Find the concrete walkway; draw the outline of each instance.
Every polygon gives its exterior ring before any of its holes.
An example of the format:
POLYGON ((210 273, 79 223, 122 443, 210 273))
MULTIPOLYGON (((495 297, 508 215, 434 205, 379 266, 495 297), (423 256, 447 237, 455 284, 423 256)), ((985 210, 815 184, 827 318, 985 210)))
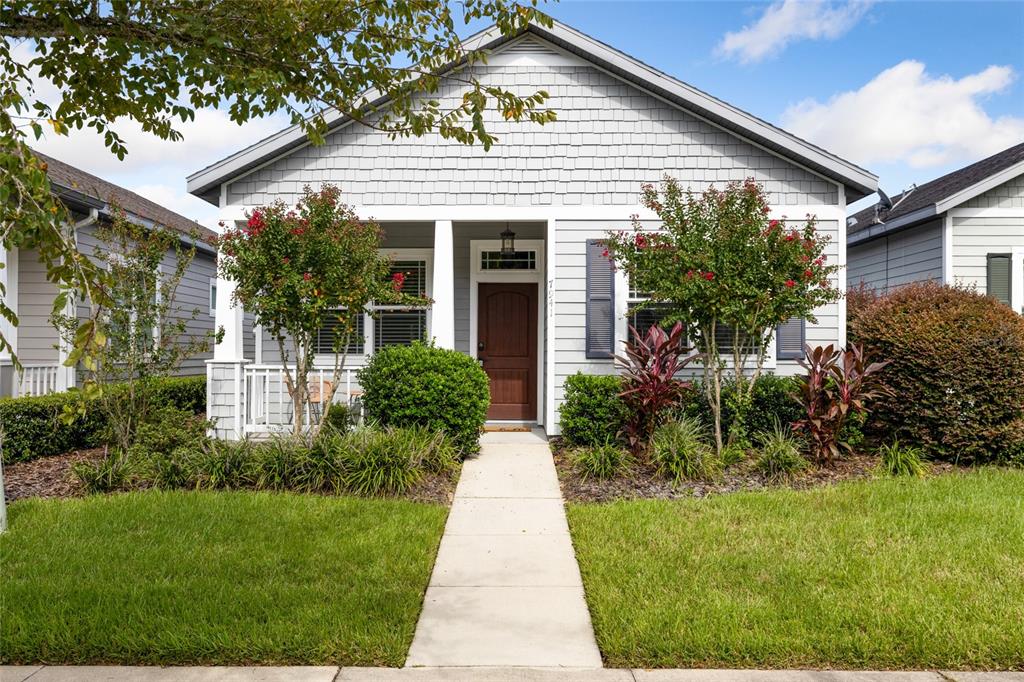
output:
POLYGON ((667 670, 515 668, 405 668, 401 669, 317 667, 178 667, 174 668, 115 666, 45 666, 0 666, 0 682, 459 682, 809 682, 1024 682, 1024 672, 993 673, 969 672, 892 672, 781 670, 667 670))
POLYGON ((495 433, 484 434, 480 455, 464 464, 406 666, 508 666, 598 668, 602 664, 584 597, 581 578, 571 542, 552 456, 543 433, 495 433))

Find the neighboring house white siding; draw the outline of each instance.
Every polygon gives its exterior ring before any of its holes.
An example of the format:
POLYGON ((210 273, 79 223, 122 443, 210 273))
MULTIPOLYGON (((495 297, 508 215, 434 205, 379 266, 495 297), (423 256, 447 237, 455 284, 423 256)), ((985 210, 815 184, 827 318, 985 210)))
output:
MULTIPOLYGON (((1024 209, 1020 217, 989 217, 983 216, 964 218, 952 217, 953 229, 952 239, 953 249, 952 268, 954 281, 976 287, 980 292, 987 293, 987 260, 989 254, 1010 254, 1015 249, 1024 249, 1024 209)), ((1014 272, 1012 278, 1021 277, 1024 273, 1014 272)))
POLYGON ((942 280, 942 220, 938 219, 919 226, 848 247, 848 286, 855 287, 862 283, 872 289, 883 291, 916 281, 942 280))
MULTIPOLYGON (((279 199, 294 203, 304 184, 338 183, 346 202, 358 205, 637 205, 642 182, 657 182, 667 172, 698 189, 752 176, 765 184, 774 206, 837 204, 837 185, 740 139, 581 61, 576 65, 502 63, 498 55, 488 67, 475 67, 481 81, 525 93, 545 88, 559 120, 543 126, 492 120, 487 128, 500 139, 489 151, 444 140, 437 135, 392 140, 384 133, 353 124, 328 136, 324 146, 305 146, 228 185, 228 205, 260 205, 279 199)), ((439 99, 451 104, 466 86, 453 82, 442 87, 439 99)), ((563 57, 569 64, 579 60, 563 57)))
POLYGON ((57 294, 57 286, 46 280, 46 269, 37 251, 22 249, 19 253, 18 277, 18 358, 23 365, 52 365, 58 363, 58 333, 49 321, 54 300, 57 294))

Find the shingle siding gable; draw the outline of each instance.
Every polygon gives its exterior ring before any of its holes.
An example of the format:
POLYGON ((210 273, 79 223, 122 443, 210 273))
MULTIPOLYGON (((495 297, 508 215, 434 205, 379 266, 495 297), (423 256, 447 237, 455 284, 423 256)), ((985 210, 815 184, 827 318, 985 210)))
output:
POLYGON ((1021 175, 986 192, 962 204, 959 208, 1024 208, 1024 175, 1021 175))
MULTIPOLYGON (((666 172, 697 188, 752 176, 765 184, 774 205, 835 205, 838 199, 836 185, 580 61, 576 66, 529 56, 473 67, 480 80, 526 94, 542 88, 551 95, 550 106, 558 113, 558 121, 544 126, 491 119, 488 126, 500 141, 489 151, 444 140, 437 135, 391 140, 386 134, 355 123, 330 134, 323 146, 304 146, 229 185, 229 204, 258 205, 278 199, 293 203, 304 185, 333 182, 341 186, 348 202, 358 205, 637 205, 641 182, 657 182, 666 172)), ((443 104, 454 102, 466 86, 448 80, 439 96, 443 104)))

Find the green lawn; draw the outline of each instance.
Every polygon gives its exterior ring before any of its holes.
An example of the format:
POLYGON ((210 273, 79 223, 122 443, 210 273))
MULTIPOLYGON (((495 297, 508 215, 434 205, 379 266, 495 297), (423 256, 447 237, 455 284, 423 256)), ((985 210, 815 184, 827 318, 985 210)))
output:
POLYGON ((877 480, 803 492, 787 490, 727 495, 703 500, 623 502, 571 505, 569 518, 598 641, 609 666, 651 667, 1024 668, 1024 471, 990 470, 923 480, 877 480))
POLYGON ((447 513, 445 507, 401 501, 240 492, 223 493, 148 492, 70 500, 27 500, 10 505, 10 531, 0 538, 0 654, 3 663, 63 663, 215 664, 265 663, 365 665, 402 665, 409 648, 447 513))

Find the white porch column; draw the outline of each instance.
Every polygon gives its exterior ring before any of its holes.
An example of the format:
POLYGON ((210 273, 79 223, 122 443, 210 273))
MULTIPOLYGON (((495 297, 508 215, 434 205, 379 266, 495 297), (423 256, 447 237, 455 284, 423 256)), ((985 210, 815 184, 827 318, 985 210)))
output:
POLYGON ((434 301, 431 311, 432 336, 439 347, 453 349, 455 345, 454 280, 453 226, 451 220, 440 220, 435 222, 433 264, 432 290, 431 295, 434 301))
POLYGON ((546 249, 545 260, 546 301, 544 383, 544 430, 549 435, 561 434, 557 417, 555 396, 556 384, 555 341, 556 331, 556 220, 552 218, 547 220, 545 245, 546 249))
MULTIPOLYGON (((232 298, 235 288, 235 283, 231 280, 225 279, 218 274, 217 283, 215 321, 215 329, 224 329, 224 336, 220 343, 216 344, 214 352, 214 360, 220 362, 240 361, 244 359, 243 344, 243 319, 244 311, 240 305, 233 305, 232 298)), ((221 254, 219 258, 225 257, 221 254)))
POLYGON ((215 318, 215 330, 224 329, 224 335, 220 343, 215 345, 213 359, 207 362, 207 418, 215 423, 210 435, 234 441, 244 436, 245 393, 244 366, 248 361, 244 358, 243 311, 241 306, 232 304, 235 283, 218 275, 215 318))
MULTIPOLYGON (((4 287, 3 300, 14 313, 18 314, 18 266, 19 260, 17 247, 8 251, 0 245, 0 264, 5 265, 0 270, 0 283, 4 287)), ((16 396, 18 387, 18 376, 14 369, 13 361, 9 351, 0 351, 0 397, 16 396)), ((18 346, 18 329, 5 318, 0 317, 0 332, 14 350, 16 355, 18 346)))

